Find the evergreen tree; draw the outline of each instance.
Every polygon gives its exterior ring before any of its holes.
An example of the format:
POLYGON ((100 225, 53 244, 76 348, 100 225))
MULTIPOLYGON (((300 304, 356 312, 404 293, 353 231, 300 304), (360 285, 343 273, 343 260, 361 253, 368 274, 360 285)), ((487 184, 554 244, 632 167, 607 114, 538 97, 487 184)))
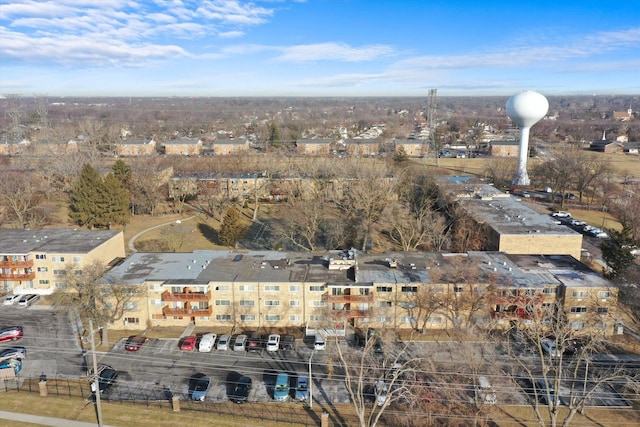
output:
POLYGON ((131 192, 132 180, 132 174, 131 167, 125 163, 122 159, 118 159, 112 167, 113 174, 121 183, 123 188, 127 190, 127 192, 131 192))
POLYGON ((221 243, 228 246, 234 246, 244 235, 246 231, 246 227, 242 223, 239 211, 235 207, 231 207, 226 211, 220 228, 219 235, 221 243))
POLYGON ((274 123, 271 123, 269 127, 269 142, 272 146, 277 147, 281 146, 282 140, 280 130, 278 126, 274 123))
POLYGON ((634 255, 631 254, 631 251, 634 246, 629 228, 624 228, 621 232, 614 229, 607 230, 611 238, 603 240, 601 244, 602 256, 610 270, 605 275, 610 279, 617 282, 624 282, 627 278, 630 268, 634 261, 634 255))
POLYGON ((403 146, 400 146, 393 156, 393 160, 397 163, 399 164, 403 164, 407 162, 408 160, 408 156, 403 146))
POLYGON ((85 164, 82 169, 81 173, 72 190, 69 215, 72 220, 79 225, 86 226, 90 229, 101 223, 101 205, 100 201, 104 196, 103 182, 97 171, 90 164, 85 164))
POLYGON ((130 217, 129 212, 129 194, 123 186, 119 178, 115 174, 111 173, 105 177, 103 186, 104 192, 104 202, 103 206, 104 210, 104 225, 110 229, 112 224, 125 225, 129 222, 130 217))

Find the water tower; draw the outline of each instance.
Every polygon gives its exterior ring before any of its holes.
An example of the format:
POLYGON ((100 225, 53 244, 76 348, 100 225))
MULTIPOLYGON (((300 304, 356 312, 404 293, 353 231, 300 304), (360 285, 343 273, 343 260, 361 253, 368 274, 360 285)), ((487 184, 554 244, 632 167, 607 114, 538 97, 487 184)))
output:
POLYGON ((521 128, 521 132, 519 148, 519 157, 518 166, 512 184, 519 186, 528 186, 530 182, 527 172, 526 165, 529 151, 528 147, 530 128, 547 114, 549 106, 548 101, 544 96, 536 92, 530 91, 524 91, 509 98, 506 104, 506 110, 509 117, 521 128))

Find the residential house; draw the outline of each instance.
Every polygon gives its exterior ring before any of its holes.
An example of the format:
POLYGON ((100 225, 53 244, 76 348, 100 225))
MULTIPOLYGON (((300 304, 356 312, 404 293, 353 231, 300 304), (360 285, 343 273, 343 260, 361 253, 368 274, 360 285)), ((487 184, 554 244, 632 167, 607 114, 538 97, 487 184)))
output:
POLYGON ((332 148, 332 141, 329 139, 317 139, 299 139, 295 141, 296 150, 299 154, 306 155, 330 155, 332 148))
POLYGON ((116 154, 119 156, 150 156, 156 154, 156 141, 153 139, 124 139, 115 143, 116 154))
POLYGON ((203 140, 184 137, 178 139, 165 141, 161 145, 161 150, 163 154, 168 155, 197 156, 201 154, 203 144, 203 140))

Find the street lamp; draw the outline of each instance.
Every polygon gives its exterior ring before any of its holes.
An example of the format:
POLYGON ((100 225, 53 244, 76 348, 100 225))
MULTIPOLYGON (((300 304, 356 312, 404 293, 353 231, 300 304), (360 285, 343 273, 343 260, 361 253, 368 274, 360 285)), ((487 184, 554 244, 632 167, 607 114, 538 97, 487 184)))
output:
POLYGON ((312 409, 313 405, 313 390, 312 369, 312 359, 315 352, 315 347, 311 352, 308 363, 309 375, 309 408, 312 409))

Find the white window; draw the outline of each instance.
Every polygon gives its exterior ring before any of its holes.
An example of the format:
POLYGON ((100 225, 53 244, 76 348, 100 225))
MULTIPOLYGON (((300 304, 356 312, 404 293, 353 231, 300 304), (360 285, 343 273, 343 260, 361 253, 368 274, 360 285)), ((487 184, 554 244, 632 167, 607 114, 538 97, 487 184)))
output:
POLYGON ((570 325, 573 330, 579 330, 584 329, 585 325, 585 322, 583 321, 575 321, 570 323, 570 325))
POLYGON ((324 292, 325 288, 323 285, 313 285, 309 287, 310 292, 324 292))
POLYGON ((46 259, 46 255, 44 254, 36 254, 35 257, 36 260, 44 260, 46 259))
POLYGON ((376 322, 381 323, 391 323, 392 321, 392 317, 390 316, 377 316, 376 318, 376 322))
POLYGON ((217 314, 216 316, 216 320, 219 321, 231 321, 231 315, 229 314, 217 314))
POLYGON ((300 286, 298 285, 290 285, 289 287, 289 291, 293 293, 295 292, 299 292, 300 290, 300 286))
POLYGON ((240 316, 240 320, 245 322, 250 321, 255 321, 256 319, 256 315, 252 314, 241 314, 240 316))
POLYGON ((588 298, 590 295, 591 294, 587 291, 572 291, 572 297, 581 299, 584 298, 588 298))
POLYGON ((265 300, 264 306, 278 306, 280 305, 280 301, 278 300, 265 300))
POLYGON ((600 291, 598 294, 599 298, 601 299, 605 299, 610 297, 611 296, 611 292, 609 291, 600 291))
POLYGON ((137 302, 135 302, 129 301, 124 304, 124 309, 127 310, 134 310, 138 308, 138 306, 137 302))
POLYGON ((268 292, 279 292, 280 288, 279 285, 265 285, 264 288, 265 291, 268 292))
POLYGON ((48 272, 48 268, 46 267, 37 267, 37 272, 48 272))
POLYGON ((555 287, 547 287, 543 289, 543 294, 548 295, 553 295, 557 293, 557 288, 555 287))
POLYGON ((55 282, 54 285, 56 288, 62 288, 66 287, 66 283, 64 282, 55 282))
POLYGON ((218 306, 230 306, 230 300, 215 300, 215 305, 218 306))
POLYGON ((47 285, 49 284, 49 280, 44 279, 40 279, 42 280, 39 280, 39 284, 42 285, 47 285))
POLYGON ((299 307, 300 305, 300 301, 298 300, 290 300, 289 302, 289 306, 292 307, 299 307))
POLYGON ((61 276, 65 275, 66 271, 67 270, 62 270, 54 269, 53 272, 54 275, 61 276))
POLYGON ((217 285, 215 288, 216 291, 225 292, 225 291, 229 291, 229 286, 227 285, 217 285))
POLYGON ((291 314, 293 315, 289 315, 289 321, 294 322, 300 322, 302 318, 301 315, 297 314, 291 314))
POLYGON ((392 301, 377 301, 376 303, 377 307, 381 308, 385 308, 392 307, 393 303, 392 301))
POLYGON ((244 292, 254 292, 255 290, 255 286, 253 285, 239 285, 239 291, 244 292))
POLYGON ((418 289, 417 286, 402 286, 401 291, 401 292, 406 293, 417 293, 418 289))
POLYGON ((604 315, 608 314, 609 308, 607 307, 598 307, 597 309, 597 313, 600 315, 604 315))
POLYGON ((412 316, 402 316, 401 318, 401 322, 407 324, 411 324, 416 322, 416 318, 412 316))
POLYGON ((428 323, 434 324, 438 324, 442 323, 442 317, 440 316, 429 316, 427 320, 428 323))
POLYGON ((150 299, 150 305, 153 306, 162 306, 164 305, 162 299, 150 299))
POLYGON ((62 256, 52 256, 52 262, 57 263, 63 263, 65 262, 65 258, 62 256))
POLYGON ((275 322, 280 321, 280 315, 278 314, 266 314, 265 317, 265 321, 270 322, 275 322))
POLYGON ((130 324, 137 325, 141 322, 140 321, 139 318, 135 317, 126 317, 124 320, 125 324, 132 325, 130 324))
POLYGON ((380 286, 376 287, 376 292, 381 293, 391 293, 393 290, 393 288, 389 286, 380 286))
POLYGON ((317 322, 324 321, 324 316, 320 315, 310 315, 309 318, 310 321, 313 322, 317 322))
POLYGON ((310 300, 309 303, 310 307, 323 307, 325 306, 325 302, 322 300, 310 300))
POLYGON ((577 307, 574 306, 570 307, 570 312, 573 313, 586 313, 587 311, 587 307, 581 306, 583 307, 577 307))
POLYGON ((253 300, 240 300, 239 303, 240 306, 253 306, 255 305, 255 301, 253 300))
POLYGON ((78 264, 82 262, 82 258, 80 257, 75 256, 72 258, 72 262, 75 264, 78 264))

